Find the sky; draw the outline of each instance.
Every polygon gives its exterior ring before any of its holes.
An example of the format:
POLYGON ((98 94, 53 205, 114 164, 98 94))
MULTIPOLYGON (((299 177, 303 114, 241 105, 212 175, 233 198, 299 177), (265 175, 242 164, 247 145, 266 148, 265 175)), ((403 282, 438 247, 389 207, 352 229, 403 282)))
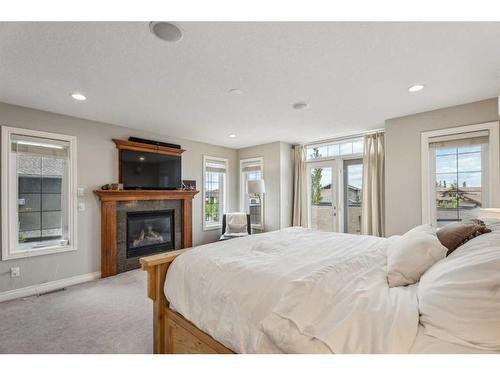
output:
MULTIPOLYGON (((362 184, 362 164, 357 164, 355 165, 350 165, 348 168, 348 184, 356 187, 361 188, 362 184)), ((332 174, 331 173, 331 168, 327 167, 323 167, 321 182, 321 186, 325 186, 331 183, 332 174)))
POLYGON ((458 148, 458 153, 456 148, 450 149, 439 149, 436 153, 436 181, 446 181, 447 186, 449 186, 454 182, 458 182, 458 186, 463 186, 464 181, 467 187, 481 187, 481 152, 480 146, 473 146, 469 147, 458 148))
POLYGON ((357 165, 352 165, 348 167, 348 184, 355 187, 360 188, 362 187, 362 164, 355 164, 357 165))

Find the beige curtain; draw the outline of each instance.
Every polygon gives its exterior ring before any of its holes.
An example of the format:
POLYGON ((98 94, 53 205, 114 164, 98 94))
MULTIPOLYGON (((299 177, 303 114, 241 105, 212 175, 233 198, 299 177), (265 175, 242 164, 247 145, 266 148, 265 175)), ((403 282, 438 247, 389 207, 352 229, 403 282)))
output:
POLYGON ((361 234, 372 235, 381 237, 385 235, 385 168, 384 133, 368 134, 364 138, 363 175, 362 208, 361 234))
POLYGON ((293 202, 293 220, 292 222, 294 226, 300 226, 307 227, 308 222, 307 211, 307 182, 306 175, 307 171, 306 166, 306 147, 301 145, 294 145, 294 179, 293 202))

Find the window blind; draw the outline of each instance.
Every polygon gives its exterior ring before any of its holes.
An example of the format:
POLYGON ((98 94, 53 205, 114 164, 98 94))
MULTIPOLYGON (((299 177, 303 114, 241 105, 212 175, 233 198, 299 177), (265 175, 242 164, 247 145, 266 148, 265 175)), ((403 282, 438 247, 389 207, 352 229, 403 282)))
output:
POLYGON ((252 172, 261 171, 262 167, 261 163, 259 162, 246 162, 242 164, 242 172, 252 172))
POLYGON ((212 160, 207 160, 206 163, 205 168, 206 172, 222 173, 226 173, 226 169, 227 167, 225 162, 224 161, 212 160))
POLYGON ((13 134, 11 137, 11 151, 15 153, 34 156, 41 156, 57 158, 67 158, 69 154, 69 142, 59 141, 47 139, 13 134))
POLYGON ((463 147, 479 145, 488 144, 489 142, 489 132, 486 130, 476 132, 462 133, 453 135, 449 135, 437 137, 433 137, 429 139, 429 147, 432 149, 446 148, 463 147))

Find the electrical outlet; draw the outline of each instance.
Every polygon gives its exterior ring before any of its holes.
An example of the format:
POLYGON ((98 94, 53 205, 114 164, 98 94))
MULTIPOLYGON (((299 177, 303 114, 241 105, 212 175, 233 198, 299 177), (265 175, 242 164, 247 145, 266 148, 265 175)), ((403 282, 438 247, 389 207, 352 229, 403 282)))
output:
POLYGON ((20 277, 20 267, 12 267, 10 268, 11 278, 20 277))

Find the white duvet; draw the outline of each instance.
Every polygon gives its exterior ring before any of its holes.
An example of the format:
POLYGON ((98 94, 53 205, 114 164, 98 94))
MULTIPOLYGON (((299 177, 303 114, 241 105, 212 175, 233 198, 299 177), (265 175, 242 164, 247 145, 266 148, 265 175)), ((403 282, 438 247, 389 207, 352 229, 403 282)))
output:
POLYGON ((266 353, 271 352, 302 353, 408 353, 417 333, 419 319, 417 302, 414 287, 389 288, 386 279, 386 248, 391 239, 321 232, 296 227, 197 247, 176 258, 168 272, 164 290, 172 308, 233 351, 241 353, 266 353))

